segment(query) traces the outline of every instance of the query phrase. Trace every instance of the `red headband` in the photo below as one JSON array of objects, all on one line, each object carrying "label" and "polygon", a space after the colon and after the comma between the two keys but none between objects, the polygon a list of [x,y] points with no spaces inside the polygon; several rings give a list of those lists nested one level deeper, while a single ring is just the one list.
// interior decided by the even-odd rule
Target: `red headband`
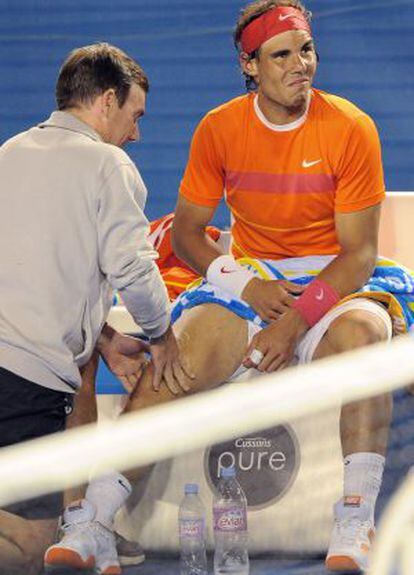
[{"label": "red headband", "polygon": [[311,34],[311,28],[302,11],[296,8],[282,6],[284,7],[276,7],[266,12],[251,22],[243,31],[241,37],[241,47],[243,52],[249,54],[255,51],[267,40],[281,33],[292,30],[304,30]]}]

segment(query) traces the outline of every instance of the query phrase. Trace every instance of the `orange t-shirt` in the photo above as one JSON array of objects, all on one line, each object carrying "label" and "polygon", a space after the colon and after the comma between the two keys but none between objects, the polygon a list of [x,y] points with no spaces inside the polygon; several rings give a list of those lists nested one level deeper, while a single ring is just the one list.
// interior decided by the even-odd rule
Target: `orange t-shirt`
[{"label": "orange t-shirt", "polygon": [[201,206],[216,207],[224,195],[232,214],[233,251],[237,256],[248,255],[263,259],[275,259],[313,255],[337,254],[340,249],[335,231],[334,212],[355,212],[379,203],[385,198],[385,192],[379,138],[373,121],[353,104],[343,99],[314,89],[306,121],[283,132],[260,118],[254,103],[255,93],[239,97],[209,112],[200,123],[194,134],[188,163],[179,192],[189,201]]}]

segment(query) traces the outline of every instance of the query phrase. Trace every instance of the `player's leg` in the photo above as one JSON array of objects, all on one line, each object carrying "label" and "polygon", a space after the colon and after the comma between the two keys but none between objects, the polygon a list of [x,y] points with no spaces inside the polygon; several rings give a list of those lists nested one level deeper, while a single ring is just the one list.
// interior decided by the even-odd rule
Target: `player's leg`
[{"label": "player's leg", "polygon": [[[82,383],[81,387],[74,399],[73,409],[66,422],[66,429],[73,429],[83,425],[97,423],[96,381],[96,377],[99,360],[99,356],[96,351],[87,364],[81,369]],[[85,496],[86,485],[82,485],[65,490],[64,497],[64,505],[66,506],[70,503],[76,500],[81,499]]]},{"label": "player's leg", "polygon": [[[368,567],[368,553],[374,532],[374,517],[375,505],[382,479],[390,424],[392,415],[392,398],[391,393],[345,405],[341,410],[340,427],[341,440],[344,459],[344,497],[335,505],[335,525],[327,558],[327,567],[334,571],[352,571]],[[387,340],[391,337],[391,323],[388,315],[380,304],[369,302],[371,308],[350,310],[335,318],[330,324],[324,336],[316,349],[313,358],[318,359]]]},{"label": "player's leg", "polygon": [[[248,327],[247,322],[222,306],[214,304],[204,304],[185,311],[173,327],[181,353],[182,360],[189,370],[195,377],[190,381],[191,389],[190,394],[214,388],[226,381],[235,373],[241,364],[248,342]],[[133,412],[177,399],[186,394],[182,391],[175,396],[164,383],[158,392],[153,390],[152,383],[152,367],[150,363],[126,407],[124,413]],[[127,473],[131,483],[135,483],[148,473],[152,466],[132,470]]]},{"label": "player's leg", "polygon": [[[145,561],[145,554],[139,543],[127,540],[118,533],[112,531],[112,519],[116,512],[122,505],[129,493],[119,487],[118,479],[125,480],[121,474],[113,473],[92,480],[89,485],[77,486],[65,492],[65,507],[63,511],[62,522],[58,535],[58,542],[49,548],[45,556],[45,563],[50,566],[89,567],[93,563],[108,571],[119,570],[118,560],[120,565],[136,565]],[[67,429],[75,428],[82,425],[97,423],[96,380],[99,357],[96,352],[81,371],[82,377],[82,386],[75,399],[73,411],[67,420]],[[99,519],[103,520],[101,508],[104,514],[110,512],[111,521],[103,528],[95,523]],[[103,483],[105,491],[102,495]]]},{"label": "player's leg", "polygon": [[[192,393],[214,388],[230,378],[240,365],[247,346],[248,334],[247,322],[222,306],[214,304],[204,304],[185,311],[173,327],[184,363],[196,378],[190,382]],[[152,366],[149,365],[127,405],[125,412],[135,411],[173,400],[184,395],[182,391],[175,395],[163,384],[160,391],[154,391],[152,385]]]},{"label": "player's leg", "polygon": [[[248,330],[247,322],[221,306],[212,304],[208,304],[185,311],[173,327],[184,363],[195,376],[191,383],[193,393],[217,386],[231,376],[240,365],[247,345]],[[67,534],[61,542],[48,550],[46,560],[49,565],[70,565],[86,569],[93,563],[98,561],[101,572],[116,573],[117,563],[113,540],[110,542],[107,534],[111,532],[114,516],[129,495],[131,487],[126,477],[116,473],[112,473],[94,480],[88,486],[85,497],[78,505],[70,506],[65,510],[64,519],[68,529]],[[185,393],[174,395],[164,384],[158,392],[152,388],[152,367],[150,364],[128,402],[124,412],[137,411],[176,399]],[[141,468],[125,474],[133,483],[147,473],[148,469]],[[105,547],[105,532],[101,528],[102,524],[106,530],[106,555],[102,558],[102,551]],[[90,535],[94,528],[94,536]]]},{"label": "player's leg", "polygon": [[[192,393],[216,387],[231,377],[241,364],[248,342],[248,329],[247,322],[222,306],[214,304],[205,304],[185,311],[173,327],[182,356],[182,360],[196,377],[191,381]],[[124,413],[136,411],[170,401],[182,396],[184,392],[174,395],[164,384],[159,391],[154,391],[152,384],[152,365],[150,364],[143,375],[125,407]],[[69,425],[84,423],[94,420],[90,418],[94,407],[87,408],[87,404],[93,400],[93,390],[96,366],[85,371],[83,378],[83,389],[81,397],[85,398],[85,407],[77,414],[72,414]],[[127,473],[129,478],[136,479],[145,473],[144,469]],[[83,498],[83,491],[75,492]]]},{"label": "player's leg", "polygon": [[[365,451],[378,453],[384,456],[387,448],[388,434],[392,413],[392,398],[390,393],[381,396],[361,401],[344,406],[341,413],[341,438],[344,457],[353,453]],[[380,304],[373,304],[379,307],[380,314],[375,314],[365,310],[357,310],[350,311],[336,318],[329,327],[327,332],[315,352],[314,359],[326,357],[382,341],[388,341],[390,334],[390,324],[388,318],[384,319]]]}]

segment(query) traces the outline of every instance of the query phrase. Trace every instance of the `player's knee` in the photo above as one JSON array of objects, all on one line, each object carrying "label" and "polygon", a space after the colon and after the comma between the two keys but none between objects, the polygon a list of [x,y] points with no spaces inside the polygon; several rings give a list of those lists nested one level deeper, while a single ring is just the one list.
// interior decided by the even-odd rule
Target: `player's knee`
[{"label": "player's knee", "polygon": [[386,326],[383,321],[372,314],[345,314],[335,320],[330,327],[328,331],[328,336],[330,341],[334,346],[338,352],[354,349],[385,341],[388,337],[388,332]]},{"label": "player's knee", "polygon": [[181,396],[186,396],[194,394],[204,390],[208,387],[208,381],[203,375],[196,372],[193,378],[186,379],[185,386],[187,388],[180,388],[178,395]]}]

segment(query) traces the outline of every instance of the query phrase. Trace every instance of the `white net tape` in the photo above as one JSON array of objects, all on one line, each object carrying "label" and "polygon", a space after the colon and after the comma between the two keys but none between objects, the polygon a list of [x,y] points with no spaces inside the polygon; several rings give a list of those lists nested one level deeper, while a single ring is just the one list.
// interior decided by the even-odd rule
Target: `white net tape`
[{"label": "white net tape", "polygon": [[[121,471],[149,464],[280,423],[342,404],[387,392],[411,383],[414,379],[414,339],[410,336],[403,336],[389,344],[380,344],[324,360],[305,366],[293,368],[246,383],[234,384],[155,408],[123,416],[117,421],[98,426],[89,426],[0,450],[0,506],[16,501],[81,484],[88,480],[92,465],[101,471],[115,469]],[[374,575],[390,574],[383,559],[376,559],[372,571]],[[393,520],[388,543],[378,545],[378,557],[384,552],[397,531]],[[401,506],[397,499],[394,507],[400,506],[407,517],[414,507],[414,497],[409,505]],[[413,552],[406,553],[404,561],[409,561],[413,571]],[[414,477],[409,480],[410,494],[413,489]]]},{"label": "white net tape", "polygon": [[414,342],[411,336],[405,336],[391,344],[380,344],[331,358],[301,368],[291,368],[280,373],[263,376],[257,381],[228,386],[168,404],[123,416],[116,422],[100,426],[86,426],[50,437],[43,438],[1,450],[0,455],[1,482],[0,487],[0,506],[15,501],[80,484],[88,479],[92,462],[102,470],[116,468],[120,471],[151,463],[288,420],[341,404],[386,392],[411,383],[414,377]]}]

